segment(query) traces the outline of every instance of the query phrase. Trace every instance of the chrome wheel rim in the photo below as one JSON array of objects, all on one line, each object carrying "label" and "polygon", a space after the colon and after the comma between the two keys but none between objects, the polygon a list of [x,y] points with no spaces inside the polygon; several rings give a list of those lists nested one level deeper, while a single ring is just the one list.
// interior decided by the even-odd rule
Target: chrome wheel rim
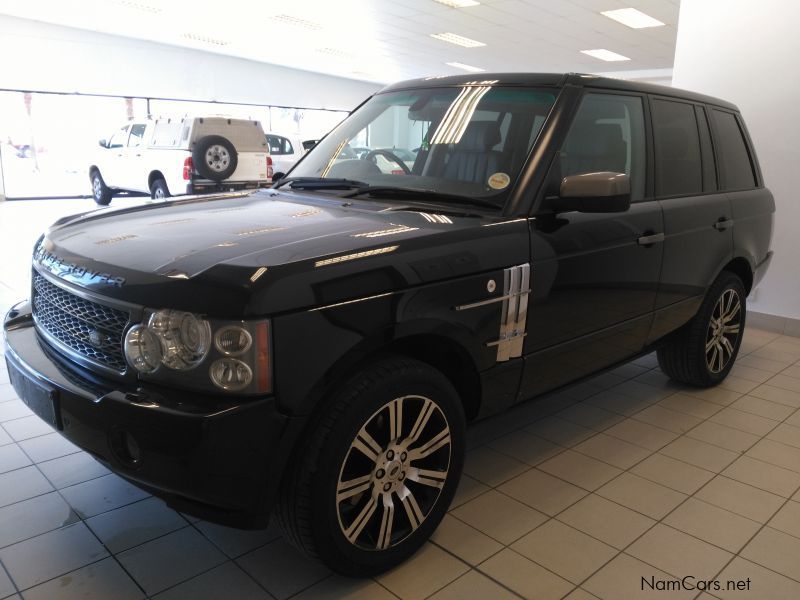
[{"label": "chrome wheel rim", "polygon": [[166,195],[162,188],[158,187],[155,190],[154,194],[154,198],[157,199],[161,199],[165,198]]},{"label": "chrome wheel rim", "polygon": [[220,145],[211,145],[205,155],[206,163],[212,170],[219,172],[224,171],[230,163],[230,156],[226,148]]},{"label": "chrome wheel rim", "polygon": [[401,543],[425,522],[437,502],[448,476],[451,457],[451,436],[448,422],[443,412],[435,402],[423,396],[410,395],[393,399],[373,414],[362,427],[351,444],[340,468],[335,502],[341,532],[350,543],[363,550],[382,551]]},{"label": "chrome wheel rim", "polygon": [[100,199],[102,194],[102,183],[99,176],[95,176],[92,181],[94,197],[97,199]]},{"label": "chrome wheel rim", "polygon": [[719,373],[728,365],[734,354],[741,329],[741,317],[742,313],[741,300],[737,291],[733,289],[727,289],[722,294],[714,307],[707,332],[705,349],[707,366],[712,373]]}]

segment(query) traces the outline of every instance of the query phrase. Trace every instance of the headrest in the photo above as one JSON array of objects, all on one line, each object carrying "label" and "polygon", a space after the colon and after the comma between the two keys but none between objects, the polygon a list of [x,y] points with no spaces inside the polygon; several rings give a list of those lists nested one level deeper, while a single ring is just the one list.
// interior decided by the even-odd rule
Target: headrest
[{"label": "headrest", "polygon": [[457,145],[459,150],[488,151],[501,141],[501,135],[499,125],[494,121],[476,121],[469,124]]}]

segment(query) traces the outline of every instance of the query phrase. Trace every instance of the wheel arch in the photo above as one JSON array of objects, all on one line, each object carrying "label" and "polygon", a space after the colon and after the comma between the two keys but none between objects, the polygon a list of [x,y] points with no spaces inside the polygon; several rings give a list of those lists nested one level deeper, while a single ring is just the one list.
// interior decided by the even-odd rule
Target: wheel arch
[{"label": "wheel arch", "polygon": [[159,179],[163,179],[166,183],[166,179],[163,174],[160,170],[152,170],[148,176],[148,189],[152,189],[154,182]]},{"label": "wheel arch", "polygon": [[747,258],[743,256],[736,256],[720,268],[715,277],[715,280],[722,271],[728,271],[733,273],[741,279],[745,288],[746,294],[750,293],[752,289],[754,278],[754,271],[752,262]]}]

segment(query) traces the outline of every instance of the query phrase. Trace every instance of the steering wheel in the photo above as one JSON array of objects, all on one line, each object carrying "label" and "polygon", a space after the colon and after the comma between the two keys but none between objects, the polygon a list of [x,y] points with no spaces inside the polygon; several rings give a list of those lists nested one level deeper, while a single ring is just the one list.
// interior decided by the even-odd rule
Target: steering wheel
[{"label": "steering wheel", "polygon": [[405,162],[392,152],[385,149],[376,149],[370,151],[364,155],[363,160],[369,160],[375,163],[374,156],[381,155],[400,166],[406,175],[410,175],[411,171],[408,167]]}]

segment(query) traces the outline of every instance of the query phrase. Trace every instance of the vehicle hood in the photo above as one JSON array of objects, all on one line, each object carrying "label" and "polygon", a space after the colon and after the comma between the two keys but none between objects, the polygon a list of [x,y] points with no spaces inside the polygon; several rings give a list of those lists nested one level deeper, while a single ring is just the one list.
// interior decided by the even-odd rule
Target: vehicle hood
[{"label": "vehicle hood", "polygon": [[[39,270],[46,270],[60,278],[105,295],[152,306],[166,290],[175,290],[177,305],[217,306],[222,296],[231,300],[231,306],[250,303],[255,293],[260,292],[259,307],[250,306],[250,311],[276,310],[375,292],[409,283],[382,279],[358,290],[351,284],[322,299],[299,289],[323,281],[397,264],[399,255],[415,255],[414,261],[435,245],[456,243],[464,238],[466,231],[476,231],[493,220],[479,217],[443,215],[418,209],[396,210],[383,202],[357,201],[347,202],[329,195],[267,190],[244,196],[203,197],[150,204],[123,209],[96,211],[63,219],[52,226],[37,247],[35,261]],[[436,273],[416,274],[417,281],[453,276],[452,269],[439,269]],[[276,292],[292,298],[288,303],[275,300]],[[285,289],[291,279],[295,289]]]}]

